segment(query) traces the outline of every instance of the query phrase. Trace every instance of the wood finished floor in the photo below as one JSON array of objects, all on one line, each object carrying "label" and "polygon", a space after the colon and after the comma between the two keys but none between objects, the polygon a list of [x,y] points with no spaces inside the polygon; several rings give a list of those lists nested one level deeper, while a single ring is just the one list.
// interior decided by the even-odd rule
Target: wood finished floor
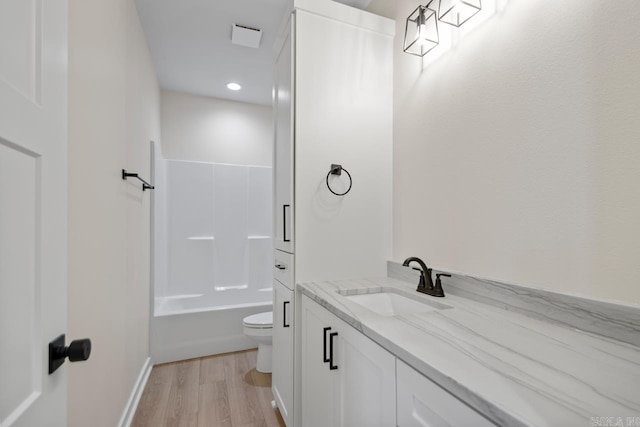
[{"label": "wood finished floor", "polygon": [[134,427],[183,427],[284,427],[285,425],[278,411],[272,408],[271,374],[260,373],[255,370],[257,350],[249,350],[154,366],[138,406],[132,425]]}]

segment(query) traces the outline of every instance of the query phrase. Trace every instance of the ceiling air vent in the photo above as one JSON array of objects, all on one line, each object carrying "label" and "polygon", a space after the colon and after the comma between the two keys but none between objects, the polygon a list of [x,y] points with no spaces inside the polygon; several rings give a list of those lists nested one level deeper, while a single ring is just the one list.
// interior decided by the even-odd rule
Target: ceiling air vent
[{"label": "ceiling air vent", "polygon": [[262,34],[262,30],[245,26],[234,24],[232,32],[232,43],[238,45],[253,48],[258,48],[260,43]]}]

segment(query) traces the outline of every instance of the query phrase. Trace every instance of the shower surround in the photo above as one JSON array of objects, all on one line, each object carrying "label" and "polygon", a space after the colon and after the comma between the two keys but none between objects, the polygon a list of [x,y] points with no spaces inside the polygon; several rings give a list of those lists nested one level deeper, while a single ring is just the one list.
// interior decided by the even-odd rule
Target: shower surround
[{"label": "shower surround", "polygon": [[154,148],[154,182],[156,186],[153,204],[154,263],[153,315],[151,331],[151,350],[154,364],[249,348],[255,345],[242,333],[242,319],[248,315],[272,309],[271,263],[272,243],[272,171],[270,167],[246,166],[163,159],[156,144]]}]

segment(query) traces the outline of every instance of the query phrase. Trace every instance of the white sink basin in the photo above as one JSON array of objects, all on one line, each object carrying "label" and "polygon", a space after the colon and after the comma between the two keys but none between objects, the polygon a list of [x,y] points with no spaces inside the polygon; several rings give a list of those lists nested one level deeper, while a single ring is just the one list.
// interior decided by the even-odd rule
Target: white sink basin
[{"label": "white sink basin", "polygon": [[378,292],[352,295],[345,295],[340,292],[346,299],[360,305],[369,310],[383,316],[389,316],[404,315],[428,312],[451,308],[450,306],[434,301],[427,300],[423,297],[418,295],[413,299],[399,293],[387,290],[382,290]]}]

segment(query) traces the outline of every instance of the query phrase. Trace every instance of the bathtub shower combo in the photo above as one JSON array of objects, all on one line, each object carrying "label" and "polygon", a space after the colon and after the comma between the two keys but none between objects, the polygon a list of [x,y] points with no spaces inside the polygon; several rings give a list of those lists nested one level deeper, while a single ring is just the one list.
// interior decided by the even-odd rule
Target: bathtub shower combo
[{"label": "bathtub shower combo", "polygon": [[154,182],[156,186],[153,201],[153,316],[151,324],[151,351],[154,364],[256,347],[255,343],[243,334],[243,319],[249,315],[272,310],[271,264],[272,244],[272,175],[269,167],[231,165],[163,159],[158,145],[154,143],[152,150]]}]

